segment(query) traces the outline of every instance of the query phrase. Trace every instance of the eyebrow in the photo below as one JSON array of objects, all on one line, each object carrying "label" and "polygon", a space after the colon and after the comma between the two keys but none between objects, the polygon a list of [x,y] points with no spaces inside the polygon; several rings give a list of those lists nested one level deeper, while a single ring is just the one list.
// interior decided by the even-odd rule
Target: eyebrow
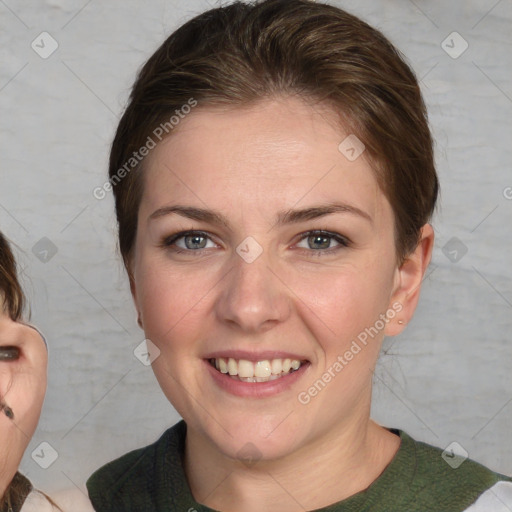
[{"label": "eyebrow", "polygon": [[[328,215],[338,213],[346,213],[360,217],[368,221],[373,225],[373,219],[368,213],[352,205],[341,203],[330,203],[323,205],[318,205],[302,209],[290,210],[279,212],[277,216],[276,226],[281,226],[287,224],[292,224],[315,219]],[[179,205],[161,207],[155,211],[149,216],[148,221],[172,214],[177,214],[183,217],[216,225],[220,225],[229,228],[229,221],[221,214],[215,211],[201,208]]]}]

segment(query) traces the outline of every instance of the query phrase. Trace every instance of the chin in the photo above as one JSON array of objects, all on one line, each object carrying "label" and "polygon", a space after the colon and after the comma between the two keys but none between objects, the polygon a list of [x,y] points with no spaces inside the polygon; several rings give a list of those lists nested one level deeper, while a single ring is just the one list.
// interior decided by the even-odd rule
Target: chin
[{"label": "chin", "polygon": [[296,428],[283,421],[283,417],[277,418],[273,417],[268,418],[257,417],[253,420],[242,414],[234,422],[233,418],[224,421],[220,418],[216,418],[221,425],[214,421],[199,428],[219,452],[230,458],[242,461],[247,465],[256,463],[258,460],[267,461],[280,459],[295,451],[302,438]]}]

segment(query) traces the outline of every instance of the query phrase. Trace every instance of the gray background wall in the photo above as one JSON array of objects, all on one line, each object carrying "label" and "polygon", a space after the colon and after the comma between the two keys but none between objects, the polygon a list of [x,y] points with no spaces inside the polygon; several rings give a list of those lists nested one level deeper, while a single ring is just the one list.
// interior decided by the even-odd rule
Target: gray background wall
[{"label": "gray background wall", "polygon": [[[50,346],[49,387],[40,425],[23,461],[22,470],[40,487],[50,491],[75,484],[80,487],[95,468],[120,454],[151,442],[179,418],[159,390],[151,370],[136,359],[133,352],[144,336],[137,326],[126,281],[116,250],[113,199],[95,200],[92,190],[104,183],[109,143],[138,67],[176,26],[209,6],[208,1],[62,0],[0,0],[0,159],[0,227],[17,245],[34,321],[47,335]],[[512,342],[509,335],[512,328],[512,76],[512,0],[429,1],[385,0],[361,2],[344,0],[335,2],[382,29],[407,56],[421,80],[437,142],[437,162],[442,185],[442,203],[434,222],[437,234],[435,253],[416,317],[401,337],[388,340],[375,376],[374,417],[384,425],[401,427],[416,438],[443,447],[456,440],[472,457],[501,472],[512,474]],[[55,52],[48,56],[53,43],[44,30],[59,44]]]}]

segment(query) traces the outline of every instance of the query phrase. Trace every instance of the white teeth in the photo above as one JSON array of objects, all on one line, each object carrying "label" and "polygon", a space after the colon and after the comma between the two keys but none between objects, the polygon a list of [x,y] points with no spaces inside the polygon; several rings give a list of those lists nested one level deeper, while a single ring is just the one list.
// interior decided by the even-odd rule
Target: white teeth
[{"label": "white teeth", "polygon": [[242,378],[243,377],[252,377],[255,375],[254,372],[254,366],[252,362],[245,360],[239,360],[238,365],[238,376]]},{"label": "white teeth", "polygon": [[299,369],[302,363],[298,360],[293,360],[288,358],[284,359],[263,360],[255,362],[243,359],[237,360],[233,358],[216,358],[211,360],[212,365],[220,372],[226,374],[245,382],[264,382],[277,379]]},{"label": "white teeth", "polygon": [[282,365],[282,361],[279,359],[273,359],[271,363],[271,373],[274,375],[279,375],[283,370]]},{"label": "white teeth", "polygon": [[265,378],[270,377],[271,373],[271,368],[270,363],[267,359],[263,361],[258,361],[254,366],[254,373],[255,377],[260,378]]},{"label": "white teeth", "polygon": [[228,365],[224,359],[222,358],[220,358],[215,360],[216,362],[216,366],[218,362],[218,368],[221,372],[222,373],[228,373]]},{"label": "white teeth", "polygon": [[234,358],[229,358],[227,366],[228,366],[228,371],[230,375],[238,375],[238,366],[236,360],[232,359]]}]

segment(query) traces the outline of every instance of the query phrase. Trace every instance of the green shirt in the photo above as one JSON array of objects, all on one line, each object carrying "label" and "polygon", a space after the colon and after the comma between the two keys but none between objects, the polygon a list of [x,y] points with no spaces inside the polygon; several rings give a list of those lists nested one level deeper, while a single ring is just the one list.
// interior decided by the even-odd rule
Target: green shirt
[{"label": "green shirt", "polygon": [[[324,512],[460,512],[507,512],[512,511],[512,478],[496,473],[469,459],[464,460],[455,470],[442,455],[442,450],[413,439],[400,429],[388,429],[401,437],[400,447],[391,462],[377,479],[366,489],[342,501],[317,510]],[[90,498],[96,512],[212,512],[210,508],[197,503],[192,496],[183,468],[183,459],[187,424],[182,420],[164,433],[154,444],[131,452],[107,464],[95,472],[86,483]],[[469,508],[478,499],[478,503]]]}]

